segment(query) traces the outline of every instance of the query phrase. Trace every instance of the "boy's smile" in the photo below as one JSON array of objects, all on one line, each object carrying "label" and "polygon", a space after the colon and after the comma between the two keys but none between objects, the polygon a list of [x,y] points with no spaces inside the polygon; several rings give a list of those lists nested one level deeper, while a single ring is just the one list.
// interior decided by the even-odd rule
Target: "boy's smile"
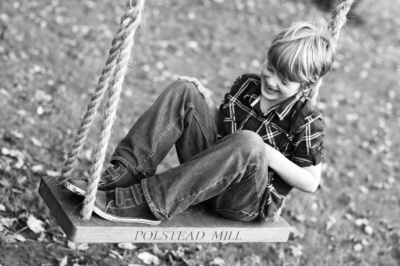
[{"label": "boy's smile", "polygon": [[[261,77],[261,88],[262,102],[264,102],[263,106],[266,106],[269,110],[269,108],[282,102],[294,95],[301,89],[301,84],[297,82],[293,82],[281,79],[274,68],[270,64],[267,59],[263,65],[260,77]],[[267,111],[266,109],[262,111]]]}]

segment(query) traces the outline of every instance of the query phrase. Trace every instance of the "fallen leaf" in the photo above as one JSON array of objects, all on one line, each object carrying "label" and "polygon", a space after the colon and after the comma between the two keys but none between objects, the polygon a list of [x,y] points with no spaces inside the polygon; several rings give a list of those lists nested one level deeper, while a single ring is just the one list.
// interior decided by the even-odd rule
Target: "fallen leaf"
[{"label": "fallen leaf", "polygon": [[354,220],[354,218],[351,214],[347,213],[345,213],[344,216],[347,220],[352,221]]},{"label": "fallen leaf", "polygon": [[224,260],[221,258],[217,258],[219,257],[215,258],[214,259],[210,264],[212,266],[221,266],[226,265],[225,260]]},{"label": "fallen leaf", "polygon": [[44,232],[45,230],[45,228],[43,226],[44,222],[38,219],[32,215],[31,214],[28,218],[27,225],[31,231],[35,232],[33,233],[37,233]]},{"label": "fallen leaf", "polygon": [[199,46],[197,42],[195,41],[189,41],[187,44],[187,46],[197,52],[199,51]]},{"label": "fallen leaf", "polygon": [[27,177],[25,176],[19,176],[21,177],[17,177],[17,183],[20,185],[22,185],[27,182]]},{"label": "fallen leaf", "polygon": [[355,244],[353,248],[355,250],[353,251],[360,252],[363,248],[363,247],[361,243],[356,243],[358,244]]},{"label": "fallen leaf", "polygon": [[310,209],[314,211],[318,210],[318,203],[316,202],[314,202],[312,203],[310,208],[312,208]]},{"label": "fallen leaf", "polygon": [[374,230],[370,225],[366,225],[364,228],[364,232],[369,235],[372,235]]},{"label": "fallen leaf", "polygon": [[26,240],[27,239],[20,234],[15,234],[14,236],[16,240],[20,241],[21,242],[25,242]]},{"label": "fallen leaf", "polygon": [[138,254],[138,258],[143,261],[143,263],[147,264],[148,265],[152,264],[155,265],[159,265],[160,263],[160,259],[156,256],[147,252],[142,252]]},{"label": "fallen leaf", "polygon": [[109,256],[113,258],[117,258],[118,259],[123,260],[124,257],[116,251],[112,250],[110,250],[110,252]]},{"label": "fallen leaf", "polygon": [[29,113],[27,111],[20,109],[19,111],[18,109],[16,113],[20,116],[25,116]]},{"label": "fallen leaf", "polygon": [[369,244],[369,243],[366,239],[362,239],[361,242],[362,245],[364,246],[368,246]]},{"label": "fallen leaf", "polygon": [[10,182],[6,179],[1,179],[0,181],[0,185],[6,188],[8,188],[12,186]]},{"label": "fallen leaf", "polygon": [[46,175],[52,177],[56,177],[60,176],[60,172],[51,170],[47,170],[46,173]]},{"label": "fallen leaf", "polygon": [[367,78],[369,74],[368,71],[364,70],[360,72],[360,78],[362,79],[366,79]]},{"label": "fallen leaf", "polygon": [[119,242],[118,247],[125,250],[132,250],[137,249],[137,247],[131,243],[120,243]]},{"label": "fallen leaf", "polygon": [[296,221],[303,222],[306,220],[306,216],[303,214],[300,214],[296,215],[293,217]]},{"label": "fallen leaf", "polygon": [[11,149],[11,150],[4,147],[3,147],[1,151],[3,155],[4,155],[17,159],[17,162],[14,166],[15,168],[20,169],[24,164],[24,154],[20,151],[15,149]]},{"label": "fallen leaf", "polygon": [[31,170],[35,173],[43,172],[44,170],[44,169],[43,165],[35,165],[31,167]]},{"label": "fallen leaf", "polygon": [[329,215],[328,220],[326,224],[326,229],[327,231],[331,229],[330,228],[336,223],[336,218],[332,216],[330,216]]},{"label": "fallen leaf", "polygon": [[40,235],[37,240],[40,242],[43,242],[44,241],[46,237],[46,233],[45,232],[41,232]]},{"label": "fallen leaf", "polygon": [[5,242],[9,244],[17,242],[17,241],[14,235],[11,235],[9,234],[4,237]]},{"label": "fallen leaf", "polygon": [[0,217],[0,224],[1,224],[6,227],[8,228],[12,228],[14,222],[17,222],[17,219],[15,218],[6,218]]},{"label": "fallen leaf", "polygon": [[84,251],[88,249],[89,247],[90,246],[86,243],[77,244],[68,240],[67,244],[68,248],[76,250],[79,250]]},{"label": "fallen leaf", "polygon": [[158,246],[157,244],[154,244],[152,248],[152,253],[155,255],[163,255],[164,253]]},{"label": "fallen leaf", "polygon": [[2,204],[0,204],[0,212],[5,212],[6,210],[5,206]]},{"label": "fallen leaf", "polygon": [[261,258],[258,256],[254,254],[249,256],[248,256],[243,259],[244,264],[247,265],[260,265],[261,263]]},{"label": "fallen leaf", "polygon": [[11,135],[18,139],[21,139],[25,136],[23,134],[17,131],[11,131]]},{"label": "fallen leaf", "polygon": [[365,194],[369,193],[369,189],[364,186],[360,186],[359,189],[363,194]]},{"label": "fallen leaf", "polygon": [[296,227],[293,226],[291,232],[292,232],[292,236],[294,239],[299,238],[300,238],[300,239],[304,237],[305,233],[300,230]]},{"label": "fallen leaf", "polygon": [[36,138],[35,137],[31,137],[31,140],[34,146],[41,147],[42,147],[42,143]]},{"label": "fallen leaf", "polygon": [[294,246],[290,246],[290,248],[291,252],[294,257],[299,257],[303,255],[303,246],[299,244],[299,245]]},{"label": "fallen leaf", "polygon": [[38,115],[43,115],[44,114],[44,110],[42,106],[38,106],[36,111]]},{"label": "fallen leaf", "polygon": [[364,225],[368,225],[369,223],[369,221],[365,218],[359,218],[355,220],[355,225],[358,227],[360,227]]},{"label": "fallen leaf", "polygon": [[47,101],[47,102],[51,101],[52,97],[51,95],[45,93],[44,91],[40,90],[36,90],[35,95],[36,100],[39,101]]},{"label": "fallen leaf", "polygon": [[59,262],[59,266],[66,266],[68,262],[68,258],[66,255],[65,257],[61,259],[57,259]]},{"label": "fallen leaf", "polygon": [[372,188],[380,190],[381,189],[383,189],[384,185],[382,182],[375,182],[372,184]]}]

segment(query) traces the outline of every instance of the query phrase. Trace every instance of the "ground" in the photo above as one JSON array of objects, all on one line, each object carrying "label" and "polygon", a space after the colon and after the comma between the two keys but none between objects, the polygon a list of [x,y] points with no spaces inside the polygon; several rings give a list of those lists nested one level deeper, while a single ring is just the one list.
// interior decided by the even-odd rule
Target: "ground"
[{"label": "ground", "polygon": [[[176,244],[140,245],[94,244],[75,246],[68,242],[37,193],[41,175],[56,176],[62,165],[106,59],[115,32],[124,9],[124,1],[104,1],[16,0],[0,2],[0,262],[0,266],[17,265],[146,265],[142,258],[147,252],[156,256],[160,265],[400,265],[400,200],[399,196],[400,142],[398,135],[400,123],[400,73],[399,2],[395,0],[382,1],[362,0],[349,17],[350,22],[342,29],[333,71],[326,76],[318,104],[323,113],[326,126],[326,153],[322,183],[317,192],[310,194],[293,191],[282,216],[294,227],[288,243],[223,244],[183,245]],[[144,27],[137,34],[131,65],[128,71],[109,153],[138,117],[170,82],[180,75],[197,77],[214,92],[213,98],[218,103],[236,76],[246,72],[258,72],[269,45],[277,31],[296,21],[320,19],[330,21],[329,10],[321,9],[311,0],[290,1],[234,0],[150,1],[146,2]],[[81,163],[76,175],[86,174],[100,125],[99,118],[81,155]],[[158,171],[177,165],[172,151]]]}]

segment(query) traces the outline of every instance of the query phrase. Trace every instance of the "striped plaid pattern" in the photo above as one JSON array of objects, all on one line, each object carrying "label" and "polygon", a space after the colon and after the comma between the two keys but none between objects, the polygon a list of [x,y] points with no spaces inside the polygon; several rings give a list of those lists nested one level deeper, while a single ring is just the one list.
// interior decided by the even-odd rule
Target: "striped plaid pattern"
[{"label": "striped plaid pattern", "polygon": [[[228,135],[240,130],[250,130],[259,134],[265,142],[281,152],[287,158],[296,164],[302,167],[316,165],[322,161],[323,139],[324,134],[322,116],[318,110],[311,105],[310,99],[300,92],[281,104],[273,107],[265,113],[261,111],[259,103],[261,95],[261,82],[258,75],[250,74],[246,74],[236,79],[229,93],[225,95],[224,100],[219,109],[223,115],[223,130],[224,136]],[[270,174],[274,182],[280,183],[280,186],[274,185],[279,192],[286,194],[290,191],[291,187],[278,177],[271,169]]]}]

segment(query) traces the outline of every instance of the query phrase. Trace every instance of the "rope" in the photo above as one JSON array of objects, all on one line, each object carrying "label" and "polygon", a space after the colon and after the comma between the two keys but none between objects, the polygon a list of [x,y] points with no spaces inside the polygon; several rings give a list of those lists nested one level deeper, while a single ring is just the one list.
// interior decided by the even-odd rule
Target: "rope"
[{"label": "rope", "polygon": [[87,137],[90,129],[95,119],[99,106],[103,99],[103,97],[109,86],[110,77],[114,73],[122,41],[126,36],[126,27],[130,25],[127,24],[127,16],[134,16],[138,13],[142,13],[144,2],[144,0],[140,0],[137,5],[140,10],[137,13],[133,7],[132,2],[133,1],[129,0],[127,6],[127,10],[125,14],[121,19],[121,22],[118,30],[112,42],[112,47],[109,52],[109,57],[98,81],[98,84],[93,95],[92,96],[86,112],[77,133],[72,146],[68,154],[68,156],[57,182],[61,185],[66,183],[70,177],[74,168],[74,164],[81,151]]},{"label": "rope", "polygon": [[99,138],[95,153],[93,157],[93,163],[90,172],[90,176],[81,214],[83,216],[83,220],[90,220],[93,211],[96,198],[96,194],[106,154],[108,144],[116,116],[116,112],[119,101],[125,74],[127,69],[132,48],[134,44],[134,36],[137,29],[141,25],[142,12],[145,0],[138,0],[135,7],[132,7],[130,0],[128,3],[128,7],[125,15],[121,19],[121,24],[124,29],[119,36],[121,39],[121,44],[119,48],[119,53],[112,80],[109,85],[109,100],[106,105],[105,112],[105,118],[103,122],[102,131]]},{"label": "rope", "polygon": [[347,18],[346,17],[351,7],[355,1],[356,0],[338,0],[338,4],[332,12],[332,20],[328,26],[329,31],[331,36],[338,40],[339,36],[340,29],[343,27],[347,20]]}]

